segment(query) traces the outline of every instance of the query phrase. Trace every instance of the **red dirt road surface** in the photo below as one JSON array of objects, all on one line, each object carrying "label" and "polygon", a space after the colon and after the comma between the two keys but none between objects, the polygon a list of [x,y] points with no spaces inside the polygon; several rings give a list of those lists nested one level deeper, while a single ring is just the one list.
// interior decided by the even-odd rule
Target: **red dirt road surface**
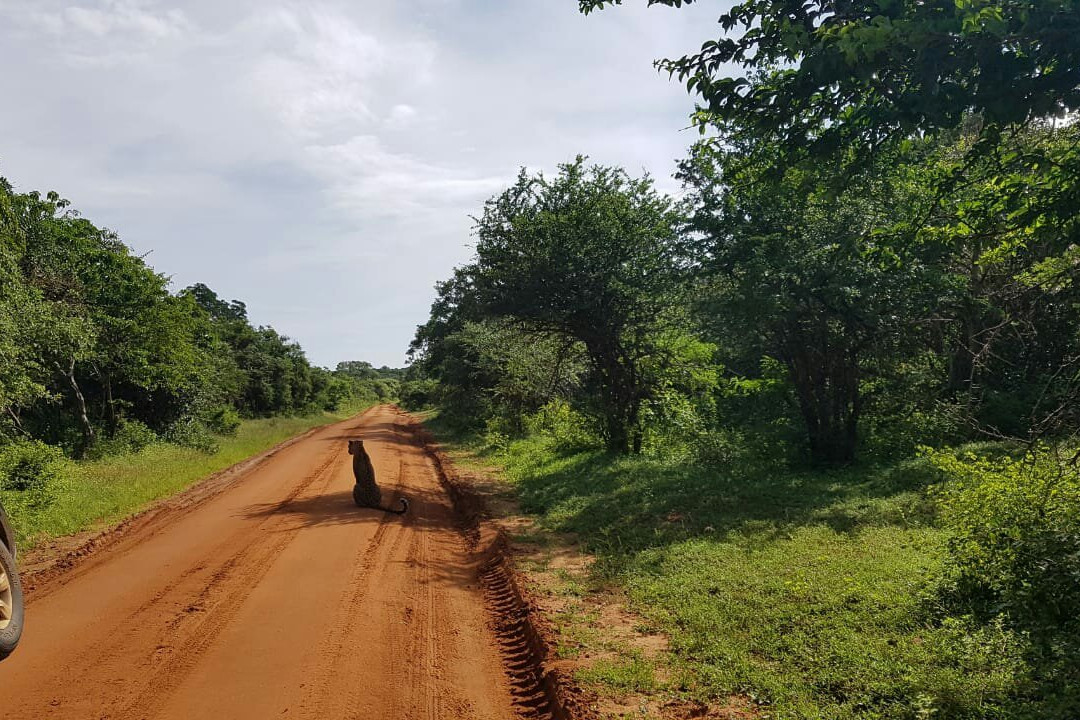
[{"label": "red dirt road surface", "polygon": [[[515,718],[515,696],[477,577],[477,566],[460,531],[460,521],[428,454],[415,438],[406,415],[385,405],[348,421],[317,430],[199,496],[156,513],[68,571],[31,581],[25,638],[14,656],[0,665],[0,716],[7,720],[46,718],[229,720],[281,718],[356,718],[366,720],[432,718]],[[387,504],[404,493],[412,502],[405,517],[356,507],[350,496],[353,479],[347,439],[364,438]]]}]

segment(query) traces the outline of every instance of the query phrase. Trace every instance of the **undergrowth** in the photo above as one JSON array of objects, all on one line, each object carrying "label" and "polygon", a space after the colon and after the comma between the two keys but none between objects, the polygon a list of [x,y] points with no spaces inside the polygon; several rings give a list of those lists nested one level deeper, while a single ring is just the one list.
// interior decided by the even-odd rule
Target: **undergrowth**
[{"label": "undergrowth", "polygon": [[[552,532],[571,534],[596,560],[591,569],[593,585],[615,585],[625,591],[634,610],[669,636],[676,681],[661,690],[681,699],[721,701],[735,695],[753,702],[763,718],[1063,718],[1079,716],[1071,695],[1052,697],[1042,668],[1032,660],[1028,638],[1005,618],[958,613],[946,596],[951,530],[939,513],[938,497],[946,477],[931,457],[824,471],[794,468],[780,461],[754,460],[709,467],[647,457],[614,457],[596,450],[567,449],[545,434],[491,444],[479,436],[455,435],[436,419],[432,426],[443,441],[499,468],[516,490],[522,508]],[[584,674],[584,681],[656,690],[638,664],[599,667]]]}]

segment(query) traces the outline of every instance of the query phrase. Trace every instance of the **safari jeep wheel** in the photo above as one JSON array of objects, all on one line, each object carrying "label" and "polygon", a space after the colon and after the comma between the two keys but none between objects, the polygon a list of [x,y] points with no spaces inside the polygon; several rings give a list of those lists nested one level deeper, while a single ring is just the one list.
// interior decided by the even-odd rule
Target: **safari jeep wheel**
[{"label": "safari jeep wheel", "polygon": [[23,594],[13,558],[5,546],[0,542],[0,660],[12,653],[21,638],[24,617]]}]

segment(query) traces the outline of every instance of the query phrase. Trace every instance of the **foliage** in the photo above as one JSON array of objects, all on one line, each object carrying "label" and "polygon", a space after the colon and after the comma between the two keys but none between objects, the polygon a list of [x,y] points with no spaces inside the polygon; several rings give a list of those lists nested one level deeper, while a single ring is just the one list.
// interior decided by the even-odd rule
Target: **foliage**
[{"label": "foliage", "polygon": [[693,227],[698,231],[707,282],[702,299],[714,337],[725,341],[729,364],[752,371],[767,356],[784,363],[806,428],[812,458],[823,463],[850,462],[855,456],[858,426],[865,403],[862,388],[868,365],[894,356],[919,322],[928,316],[938,274],[928,272],[925,247],[908,243],[893,230],[927,204],[918,188],[893,156],[864,175],[850,177],[845,189],[838,193],[821,181],[818,172],[793,170],[777,179],[769,162],[750,161],[740,145],[725,149],[702,143],[682,166],[681,174],[695,209]]},{"label": "foliage", "polygon": [[70,471],[66,460],[60,450],[35,440],[22,439],[0,446],[0,497],[13,516],[40,512],[52,504],[63,491]]},{"label": "foliage", "polygon": [[138,452],[159,440],[158,435],[146,425],[140,421],[120,418],[114,431],[109,437],[98,440],[90,451],[89,456],[94,459],[116,455],[126,455]]},{"label": "foliage", "polygon": [[208,427],[215,433],[226,436],[234,436],[241,425],[241,418],[238,412],[234,408],[224,405],[219,407],[210,414],[207,423]]},{"label": "foliage", "polygon": [[402,384],[400,392],[400,400],[404,408],[411,410],[422,410],[434,406],[438,396],[439,382],[433,379],[407,380]]},{"label": "foliage", "polygon": [[[584,410],[598,418],[609,449],[617,453],[642,450],[641,409],[661,384],[661,375],[672,360],[659,338],[685,322],[678,303],[685,283],[687,262],[677,232],[681,217],[671,200],[655,191],[651,178],[633,179],[622,169],[587,165],[583,156],[561,166],[555,178],[521,172],[514,186],[488,201],[476,225],[476,259],[439,288],[440,297],[433,309],[431,324],[419,330],[413,350],[434,359],[456,355],[436,346],[440,343],[469,345],[465,323],[471,320],[502,319],[518,324],[522,330],[549,336],[554,344],[579,353],[588,363],[580,381],[592,390],[581,394]],[[521,388],[503,389],[519,394]]]},{"label": "foliage", "polygon": [[601,440],[598,429],[592,420],[574,409],[565,399],[555,399],[545,404],[525,420],[526,429],[529,433],[543,435],[551,438],[554,448],[561,450],[578,450],[597,446]]},{"label": "foliage", "polygon": [[178,419],[164,431],[163,437],[170,443],[183,447],[198,450],[207,454],[215,454],[219,448],[218,439],[206,425],[193,416],[185,416]]},{"label": "foliage", "polygon": [[[959,0],[838,2],[834,0],[742,0],[721,15],[719,22],[726,36],[704,44],[698,53],[658,63],[703,98],[702,121],[742,126],[756,136],[780,142],[791,153],[810,147],[827,151],[852,143],[871,149],[887,139],[960,126],[968,112],[984,116],[991,133],[1041,117],[1058,116],[1080,109],[1080,51],[1073,39],[1080,34],[1080,5],[1073,0]],[[611,3],[605,0],[579,0],[584,13]],[[690,0],[650,0],[648,4],[680,7]]]},{"label": "foliage", "polygon": [[1066,705],[1074,711],[1080,707],[1080,576],[1080,475],[1074,465],[1042,446],[1020,457],[999,457],[943,451],[931,453],[929,458],[946,479],[937,491],[943,519],[951,532],[944,596],[954,612],[971,614],[984,623],[998,621],[1020,632],[1029,645],[1028,652],[1043,676],[1046,707]]}]

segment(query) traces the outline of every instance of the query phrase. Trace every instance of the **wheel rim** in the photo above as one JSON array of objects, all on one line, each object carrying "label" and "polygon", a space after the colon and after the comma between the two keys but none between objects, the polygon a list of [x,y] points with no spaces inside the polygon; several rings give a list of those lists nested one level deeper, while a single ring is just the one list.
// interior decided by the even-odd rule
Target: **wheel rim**
[{"label": "wheel rim", "polygon": [[14,612],[14,601],[10,578],[5,569],[0,564],[0,631],[5,630],[11,623]]}]

